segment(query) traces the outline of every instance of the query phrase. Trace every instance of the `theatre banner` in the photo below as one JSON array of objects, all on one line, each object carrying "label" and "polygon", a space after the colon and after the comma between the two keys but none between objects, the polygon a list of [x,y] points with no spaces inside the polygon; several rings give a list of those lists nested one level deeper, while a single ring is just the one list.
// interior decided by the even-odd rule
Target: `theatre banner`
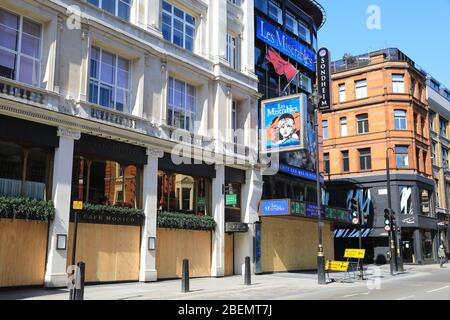
[{"label": "theatre banner", "polygon": [[307,98],[305,94],[297,94],[293,95],[266,100],[261,101],[262,128],[261,139],[263,152],[278,152],[305,149],[305,134],[307,111]]}]

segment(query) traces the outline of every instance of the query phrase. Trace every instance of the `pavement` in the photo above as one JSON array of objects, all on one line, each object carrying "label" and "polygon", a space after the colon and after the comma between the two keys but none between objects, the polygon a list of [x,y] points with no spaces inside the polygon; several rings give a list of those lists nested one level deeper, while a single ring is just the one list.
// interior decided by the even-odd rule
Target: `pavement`
[{"label": "pavement", "polygon": [[[406,265],[403,273],[390,276],[389,265],[379,266],[368,266],[365,275],[365,280],[359,280],[354,277],[344,280],[345,273],[331,273],[326,285],[317,285],[317,274],[310,272],[277,273],[258,275],[252,275],[252,285],[245,286],[243,276],[235,276],[216,278],[198,278],[190,279],[190,293],[181,293],[181,280],[165,280],[156,282],[144,283],[137,282],[109,284],[86,285],[84,294],[85,300],[233,300],[339,300],[355,299],[382,300],[404,300],[427,299],[450,300],[450,263],[441,269],[438,265]],[[69,300],[69,289],[51,289],[35,288],[9,288],[0,290],[0,300]],[[332,277],[337,281],[331,282]]]}]

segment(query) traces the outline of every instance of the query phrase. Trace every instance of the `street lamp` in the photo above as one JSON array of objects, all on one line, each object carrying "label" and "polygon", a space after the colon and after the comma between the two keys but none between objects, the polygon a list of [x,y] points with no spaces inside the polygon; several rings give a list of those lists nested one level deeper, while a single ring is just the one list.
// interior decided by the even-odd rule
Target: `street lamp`
[{"label": "street lamp", "polygon": [[314,89],[309,98],[313,105],[314,109],[314,116],[316,139],[316,159],[315,163],[316,169],[316,189],[317,203],[318,225],[318,243],[317,260],[318,284],[326,284],[325,271],[325,259],[323,251],[322,221],[321,212],[321,189],[320,182],[319,159],[319,119],[318,115],[321,96],[318,94],[317,85],[314,85]]},{"label": "street lamp", "polygon": [[449,190],[447,183],[446,174],[449,168],[447,160],[443,162],[444,176],[444,184],[446,203],[446,210],[448,222],[447,229],[447,250],[450,251],[450,200],[448,192],[448,188]]},{"label": "street lamp", "polygon": [[[393,228],[392,233],[393,237],[395,235],[396,244],[397,250],[391,258],[391,262],[396,257],[396,263],[397,271],[402,272],[404,271],[402,254],[403,254],[402,250],[401,227],[401,221],[400,212],[396,212],[396,216],[397,226],[390,226]],[[390,178],[389,155],[389,150],[392,150],[395,155],[395,150],[391,147],[386,148],[386,168],[387,182],[388,204],[388,208],[391,213],[392,211],[391,191],[390,184]],[[392,248],[394,239],[390,239],[390,244],[391,250]],[[392,255],[392,249],[390,254]]]}]

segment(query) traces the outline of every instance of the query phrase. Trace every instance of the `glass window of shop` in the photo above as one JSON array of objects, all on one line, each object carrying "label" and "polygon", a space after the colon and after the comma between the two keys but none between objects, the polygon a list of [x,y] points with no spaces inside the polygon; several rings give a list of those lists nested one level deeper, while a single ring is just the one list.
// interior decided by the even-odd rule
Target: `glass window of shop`
[{"label": "glass window of shop", "polygon": [[158,171],[158,210],[160,211],[175,212],[200,215],[211,215],[211,179],[202,177],[198,177],[170,172]]},{"label": "glass window of shop", "polygon": [[0,140],[0,196],[16,197],[20,196],[37,199],[48,199],[51,197],[50,190],[50,174],[49,174],[52,163],[53,152],[49,149],[31,146],[23,146],[13,142]]},{"label": "glass window of shop", "polygon": [[269,177],[264,179],[263,192],[263,199],[284,199],[288,198],[292,200],[310,202],[315,202],[317,198],[317,195],[315,187],[306,185],[300,182],[296,179],[292,177],[287,178],[279,177]]},{"label": "glass window of shop", "polygon": [[124,164],[111,160],[94,159],[82,156],[75,156],[73,165],[72,188],[72,199],[93,204],[113,206],[122,206],[132,208],[140,207],[139,195],[140,196],[140,170],[139,166],[131,164]]},{"label": "glass window of shop", "polygon": [[430,216],[432,214],[430,208],[430,191],[425,189],[421,189],[419,192],[420,198],[420,206],[421,214],[426,216]]},{"label": "glass window of shop", "polygon": [[428,260],[433,258],[433,236],[431,231],[427,230],[421,230],[422,234],[422,244],[423,258]]},{"label": "glass window of shop", "polygon": [[225,222],[241,222],[241,183],[226,183],[225,186]]}]

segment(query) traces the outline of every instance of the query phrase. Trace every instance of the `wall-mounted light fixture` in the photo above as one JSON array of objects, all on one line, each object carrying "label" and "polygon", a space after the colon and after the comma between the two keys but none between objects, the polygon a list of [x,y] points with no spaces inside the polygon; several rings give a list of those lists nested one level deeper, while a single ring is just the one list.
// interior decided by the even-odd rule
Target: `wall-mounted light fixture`
[{"label": "wall-mounted light fixture", "polygon": [[156,249],[156,238],[154,237],[149,237],[148,240],[148,250],[151,251]]},{"label": "wall-mounted light fixture", "polygon": [[63,234],[57,234],[57,245],[56,249],[59,250],[66,250],[67,248],[67,235]]}]

